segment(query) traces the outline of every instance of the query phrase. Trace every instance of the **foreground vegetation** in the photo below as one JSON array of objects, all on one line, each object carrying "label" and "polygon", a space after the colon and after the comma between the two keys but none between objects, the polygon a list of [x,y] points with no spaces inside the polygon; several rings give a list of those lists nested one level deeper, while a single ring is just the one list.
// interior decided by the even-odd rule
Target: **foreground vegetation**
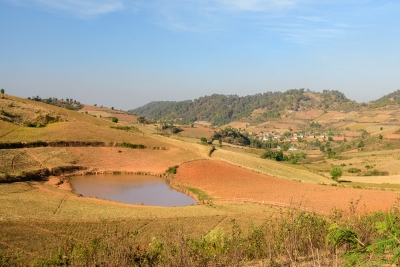
[{"label": "foreground vegetation", "polygon": [[[150,235],[151,239],[145,242],[141,236],[143,231],[149,232],[145,227],[149,222],[145,220],[135,222],[129,219],[107,222],[69,222],[71,223],[59,222],[57,227],[54,222],[40,223],[36,222],[35,230],[51,228],[59,240],[51,246],[42,257],[35,257],[27,261],[24,251],[3,248],[0,254],[0,266],[162,266],[298,266],[333,266],[337,265],[352,266],[380,266],[387,263],[399,264],[400,252],[400,243],[398,239],[400,232],[400,213],[396,206],[391,212],[379,212],[368,214],[356,215],[357,203],[353,203],[348,213],[337,210],[326,216],[301,211],[294,207],[289,209],[274,212],[272,216],[263,216],[262,220],[244,225],[236,220],[237,216],[226,217],[224,227],[221,222],[200,236],[183,220],[166,220],[160,219],[161,223]],[[30,224],[17,222],[12,226],[5,222],[0,222],[1,226],[7,236],[10,228],[21,228]],[[70,233],[61,234],[57,229],[68,228]],[[28,238],[26,245],[35,246],[33,238]],[[36,238],[46,238],[46,231],[41,236]],[[201,223],[194,216],[194,222]],[[222,205],[217,209],[225,209]]]}]

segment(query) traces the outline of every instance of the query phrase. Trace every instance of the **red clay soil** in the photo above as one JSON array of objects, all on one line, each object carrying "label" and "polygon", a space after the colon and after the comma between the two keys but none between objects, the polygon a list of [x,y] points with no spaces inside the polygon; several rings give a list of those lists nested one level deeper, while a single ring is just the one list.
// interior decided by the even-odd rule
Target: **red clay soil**
[{"label": "red clay soil", "polygon": [[400,134],[390,134],[388,135],[384,136],[389,140],[400,139]]},{"label": "red clay soil", "polygon": [[206,192],[213,197],[220,197],[233,199],[244,198],[254,199],[254,201],[276,202],[288,204],[299,205],[303,208],[311,209],[320,212],[329,213],[335,208],[349,211],[350,202],[355,202],[360,199],[357,209],[358,212],[367,212],[381,210],[387,210],[397,203],[398,194],[394,192],[335,187],[292,181],[264,175],[217,160],[201,160],[186,163],[179,167],[177,174],[175,176],[176,181],[182,184],[200,189]]}]

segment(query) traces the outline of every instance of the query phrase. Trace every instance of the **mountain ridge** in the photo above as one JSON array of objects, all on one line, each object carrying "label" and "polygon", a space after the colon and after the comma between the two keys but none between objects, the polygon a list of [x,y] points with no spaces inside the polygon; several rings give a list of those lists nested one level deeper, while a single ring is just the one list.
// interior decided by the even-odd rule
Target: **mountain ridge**
[{"label": "mountain ridge", "polygon": [[[131,113],[136,114],[157,120],[170,120],[185,123],[192,123],[198,120],[210,122],[214,125],[219,126],[235,121],[240,121],[244,120],[261,122],[281,116],[291,111],[305,110],[315,108],[326,110],[341,110],[350,111],[358,108],[361,104],[349,99],[341,92],[334,90],[325,90],[322,92],[316,92],[304,89],[291,89],[284,92],[268,92],[244,96],[214,94],[210,96],[204,96],[193,100],[177,101],[157,101],[151,102],[143,106],[129,111]],[[257,113],[253,112],[258,109]]]}]

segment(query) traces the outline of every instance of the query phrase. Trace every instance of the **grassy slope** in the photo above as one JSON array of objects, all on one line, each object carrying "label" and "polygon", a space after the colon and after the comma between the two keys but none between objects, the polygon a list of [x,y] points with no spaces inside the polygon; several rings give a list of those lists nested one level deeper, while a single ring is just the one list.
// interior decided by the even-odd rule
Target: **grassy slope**
[{"label": "grassy slope", "polygon": [[42,183],[0,184],[0,231],[0,251],[10,254],[21,251],[20,261],[25,264],[41,257],[49,257],[50,253],[70,240],[86,243],[103,236],[106,232],[124,234],[135,232],[136,243],[147,246],[152,238],[164,235],[167,230],[180,231],[184,230],[194,236],[203,235],[216,228],[230,229],[232,218],[241,226],[246,227],[252,222],[257,225],[262,223],[266,216],[270,216],[276,210],[268,207],[240,204],[229,204],[213,206],[201,205],[171,208],[130,205],[100,199],[82,198],[71,193]]},{"label": "grassy slope", "polygon": [[[0,238],[0,251],[24,251],[20,259],[24,262],[47,255],[48,251],[54,251],[70,235],[75,239],[86,242],[102,235],[110,227],[122,227],[121,232],[139,230],[138,242],[148,243],[153,236],[161,235],[169,225],[191,226],[191,232],[195,235],[203,234],[230,221],[226,219],[229,215],[246,224],[250,224],[250,218],[257,222],[261,210],[269,209],[264,207],[253,207],[245,209],[251,214],[242,220],[242,207],[237,205],[225,205],[217,208],[203,205],[190,207],[168,208],[126,205],[105,200],[80,198],[73,194],[42,183],[15,183],[11,184],[0,184],[0,227],[2,234]],[[153,147],[165,147],[167,150],[139,150],[110,147],[56,147],[4,150],[0,150],[1,170],[10,173],[25,170],[32,170],[45,167],[52,167],[75,164],[105,170],[163,172],[170,166],[177,165],[187,161],[202,158],[208,155],[209,147],[155,135],[153,130],[142,128],[144,132],[115,130],[109,127],[116,124],[89,115],[15,97],[7,96],[9,100],[21,106],[28,104],[34,115],[37,110],[49,114],[59,114],[67,121],[50,124],[42,128],[29,128],[0,120],[0,142],[21,142],[62,140],[67,141],[91,141],[139,143]]]},{"label": "grassy slope", "polygon": [[[148,131],[132,130],[128,131],[114,129],[110,127],[118,125],[105,119],[97,118],[86,114],[16,97],[6,96],[0,103],[1,107],[11,113],[16,114],[20,120],[17,124],[0,120],[0,142],[23,142],[46,141],[101,141],[107,144],[111,142],[116,143],[128,142],[153,147],[164,148],[160,150],[146,149],[142,150],[111,147],[47,148],[0,150],[0,174],[18,174],[23,171],[71,165],[83,166],[100,170],[144,172],[163,173],[168,167],[180,164],[187,161],[206,157],[209,149],[195,144],[185,144],[180,141],[156,135]],[[27,121],[35,117],[37,113],[59,116],[62,121],[49,124],[45,127],[38,128],[21,126],[20,121]],[[112,113],[118,111],[107,110]]]}]

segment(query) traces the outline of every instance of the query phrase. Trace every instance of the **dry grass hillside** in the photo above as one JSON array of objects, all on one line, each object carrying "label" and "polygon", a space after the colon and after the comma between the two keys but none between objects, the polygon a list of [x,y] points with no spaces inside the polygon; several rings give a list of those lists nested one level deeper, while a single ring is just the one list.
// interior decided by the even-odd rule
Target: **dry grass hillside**
[{"label": "dry grass hillside", "polygon": [[[65,166],[78,166],[97,171],[117,171],[140,172],[162,173],[171,166],[178,165],[183,162],[207,156],[208,151],[203,147],[196,148],[196,145],[186,145],[174,140],[146,132],[139,129],[132,118],[128,124],[128,119],[135,116],[124,114],[115,114],[119,112],[109,109],[104,109],[112,115],[120,116],[121,120],[117,123],[111,122],[108,117],[102,118],[93,116],[85,113],[69,110],[30,100],[5,95],[0,100],[0,109],[3,115],[0,121],[0,143],[61,142],[66,142],[65,147],[44,147],[13,149],[0,149],[1,158],[0,167],[0,176],[4,177],[10,175],[20,175],[24,172]],[[58,119],[39,126],[29,127],[28,123],[35,123],[48,116]],[[122,142],[145,146],[144,150],[121,147]],[[67,145],[71,142],[89,142],[86,146]],[[99,147],[91,147],[90,142],[98,142],[104,143]],[[194,146],[194,149],[187,149],[188,146]],[[85,106],[86,109],[91,110],[89,107]],[[126,122],[122,122],[124,117]]]}]

